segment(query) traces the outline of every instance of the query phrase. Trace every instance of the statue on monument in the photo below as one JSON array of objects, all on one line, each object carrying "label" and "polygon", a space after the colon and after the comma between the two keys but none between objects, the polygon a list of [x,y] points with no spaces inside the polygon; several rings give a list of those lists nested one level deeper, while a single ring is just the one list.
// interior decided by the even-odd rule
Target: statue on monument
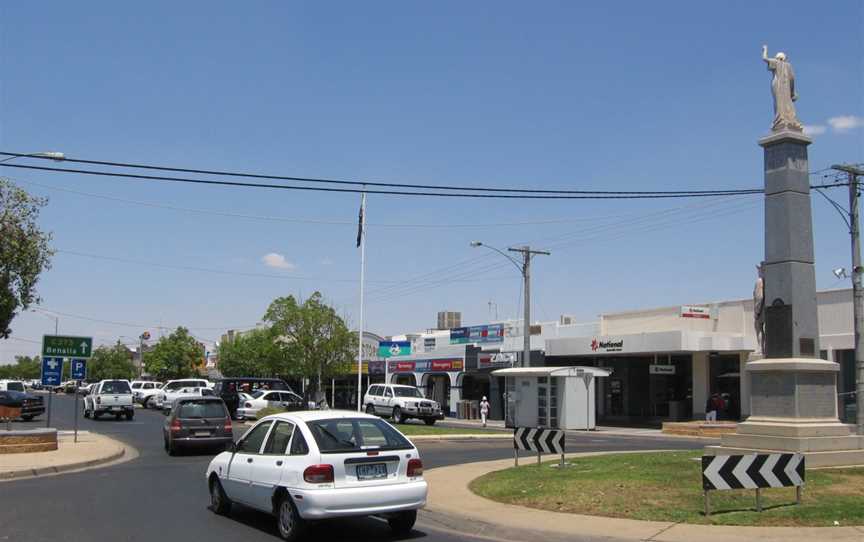
[{"label": "statue on monument", "polygon": [[764,334],[765,320],[764,287],[764,261],[756,266],[757,272],[757,278],[754,287],[753,293],[754,309],[754,325],[760,354],[765,352],[765,338]]},{"label": "statue on monument", "polygon": [[784,52],[778,52],[773,59],[768,57],[768,46],[763,44],[762,58],[767,64],[768,70],[773,72],[772,89],[775,116],[772,126],[772,131],[777,132],[788,130],[799,132],[803,132],[803,127],[797,117],[794,103],[798,97],[795,88],[795,79],[793,70]]}]

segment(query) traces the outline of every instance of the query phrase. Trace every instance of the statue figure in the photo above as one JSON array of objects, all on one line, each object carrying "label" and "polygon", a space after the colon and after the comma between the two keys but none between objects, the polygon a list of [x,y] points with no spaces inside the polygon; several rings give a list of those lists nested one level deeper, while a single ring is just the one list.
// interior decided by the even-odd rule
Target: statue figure
[{"label": "statue figure", "polygon": [[764,283],[764,261],[756,266],[757,272],[757,277],[753,292],[754,309],[754,324],[759,351],[761,353],[765,353],[765,339],[764,332],[765,322]]},{"label": "statue figure", "polygon": [[772,89],[775,117],[772,126],[772,132],[787,130],[802,132],[804,128],[797,117],[794,103],[798,97],[795,88],[795,79],[793,70],[791,65],[787,60],[785,53],[779,51],[773,59],[768,57],[768,50],[767,45],[763,45],[762,58],[767,64],[768,70],[773,72]]}]

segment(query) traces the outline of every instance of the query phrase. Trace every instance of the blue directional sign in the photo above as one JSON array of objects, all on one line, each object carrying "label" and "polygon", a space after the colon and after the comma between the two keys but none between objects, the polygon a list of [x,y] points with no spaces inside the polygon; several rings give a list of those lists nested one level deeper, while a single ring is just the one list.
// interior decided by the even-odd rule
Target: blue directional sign
[{"label": "blue directional sign", "polygon": [[56,386],[61,385],[63,365],[63,358],[46,357],[42,359],[42,369],[41,378],[43,386]]},{"label": "blue directional sign", "polygon": [[86,380],[86,359],[73,359],[71,362],[71,380]]}]

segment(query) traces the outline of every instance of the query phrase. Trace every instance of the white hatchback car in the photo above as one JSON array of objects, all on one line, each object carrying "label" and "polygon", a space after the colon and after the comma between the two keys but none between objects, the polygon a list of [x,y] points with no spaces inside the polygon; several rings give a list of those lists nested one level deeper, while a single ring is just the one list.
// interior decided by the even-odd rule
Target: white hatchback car
[{"label": "white hatchback car", "polygon": [[394,531],[399,535],[409,534],[416,520],[417,510],[425,506],[428,488],[423,476],[423,467],[418,450],[409,440],[391,425],[375,416],[345,411],[304,411],[278,414],[263,418],[246,432],[230,451],[219,454],[211,462],[206,471],[212,511],[226,515],[234,501],[276,516],[279,533],[284,540],[293,541],[300,538],[308,521],[343,517],[376,515],[386,518]]}]

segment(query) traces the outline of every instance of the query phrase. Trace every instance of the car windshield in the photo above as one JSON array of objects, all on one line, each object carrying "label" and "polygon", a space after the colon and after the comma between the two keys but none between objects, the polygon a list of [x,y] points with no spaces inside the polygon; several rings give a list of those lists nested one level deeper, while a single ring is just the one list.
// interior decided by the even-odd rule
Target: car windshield
[{"label": "car windshield", "polygon": [[10,382],[8,383],[7,384],[7,390],[11,391],[15,391],[24,392],[25,390],[23,384],[20,382]]},{"label": "car windshield", "polygon": [[171,391],[180,389],[186,387],[190,387],[190,382],[186,381],[179,381],[177,382],[173,382],[166,384],[165,389],[167,391]]},{"label": "car windshield", "polygon": [[258,399],[262,397],[266,391],[264,390],[260,390],[258,391],[253,393],[250,397],[254,399]]},{"label": "car windshield", "polygon": [[220,401],[185,401],[180,404],[177,416],[179,418],[222,418],[226,417],[225,409]]},{"label": "car windshield", "polygon": [[106,394],[127,394],[132,393],[128,382],[124,381],[107,381],[102,385],[101,393]]},{"label": "car windshield", "polygon": [[379,419],[363,418],[340,418],[311,421],[307,424],[313,435],[321,453],[345,453],[358,452],[369,449],[389,450],[412,449],[411,444],[397,431],[387,423]]},{"label": "car windshield", "polygon": [[393,387],[396,397],[408,397],[423,398],[423,396],[417,388],[409,388]]}]

